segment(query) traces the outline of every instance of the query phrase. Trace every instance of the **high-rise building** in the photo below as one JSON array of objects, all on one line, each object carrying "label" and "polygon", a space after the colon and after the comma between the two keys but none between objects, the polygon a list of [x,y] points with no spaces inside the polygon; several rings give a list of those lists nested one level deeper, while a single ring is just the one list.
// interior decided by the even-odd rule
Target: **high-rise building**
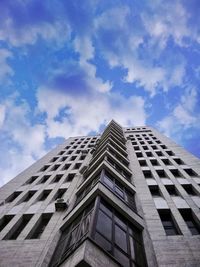
[{"label": "high-rise building", "polygon": [[27,267],[37,266],[44,267],[107,267],[123,266],[128,267],[160,266],[193,267],[200,266],[200,196],[200,161],[195,157],[169,139],[150,127],[141,127],[123,128],[112,120],[102,134],[97,136],[91,136],[71,137],[0,189],[0,267],[7,267],[13,266]]}]

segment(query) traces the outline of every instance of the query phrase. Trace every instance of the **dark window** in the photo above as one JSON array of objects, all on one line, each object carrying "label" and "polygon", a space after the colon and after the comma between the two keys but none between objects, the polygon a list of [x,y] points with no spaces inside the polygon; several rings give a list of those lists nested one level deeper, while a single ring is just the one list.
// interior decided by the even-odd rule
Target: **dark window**
[{"label": "dark window", "polygon": [[61,153],[60,151],[58,155],[62,155],[66,152],[65,151],[61,151]]},{"label": "dark window", "polygon": [[22,192],[23,191],[19,191],[12,193],[7,199],[6,197],[5,203],[9,203],[14,201]]},{"label": "dark window", "polygon": [[139,150],[139,146],[134,146],[134,148],[133,146],[134,150]]},{"label": "dark window", "polygon": [[66,182],[71,182],[75,176],[75,173],[69,173],[65,181]]},{"label": "dark window", "polygon": [[168,148],[164,145],[160,145],[161,148],[166,149]]},{"label": "dark window", "polygon": [[146,160],[139,160],[140,167],[141,166],[147,166],[147,164]]},{"label": "dark window", "polygon": [[163,163],[166,165],[171,165],[171,161],[170,163],[169,159],[162,159]]},{"label": "dark window", "polygon": [[174,176],[175,177],[182,177],[182,175],[178,169],[174,169],[170,170],[171,172]]},{"label": "dark window", "polygon": [[143,174],[145,177],[146,178],[152,178],[153,177],[151,171],[149,170],[145,170],[144,169]]},{"label": "dark window", "polygon": [[175,154],[171,151],[169,150],[165,152],[170,156],[173,156]]},{"label": "dark window", "polygon": [[42,167],[39,171],[44,172],[42,171],[46,171],[50,166],[51,165],[46,165]]},{"label": "dark window", "polygon": [[157,186],[149,186],[149,189],[152,195],[152,197],[160,197],[161,195],[159,189],[159,187]]},{"label": "dark window", "polygon": [[59,174],[57,174],[53,180],[52,182],[55,183],[59,182],[61,179],[63,175]]},{"label": "dark window", "polygon": [[58,199],[62,198],[62,197],[67,190],[68,189],[59,189],[56,194],[55,196],[55,200]]},{"label": "dark window", "polygon": [[152,152],[148,151],[147,153],[146,151],[146,155],[149,157],[152,157],[153,156]]},{"label": "dark window", "polygon": [[178,194],[174,185],[165,185],[165,186],[167,190],[171,197],[172,196],[178,196]]},{"label": "dark window", "polygon": [[102,177],[102,182],[110,189],[120,198],[127,203],[130,207],[131,208],[135,210],[136,208],[135,204],[134,193],[133,193],[130,191],[116,179],[108,172],[103,170]]},{"label": "dark window", "polygon": [[36,239],[40,238],[45,229],[49,222],[51,218],[52,214],[50,213],[45,213],[47,214],[42,214],[42,215],[36,224],[35,230],[34,228],[27,237],[26,239]]},{"label": "dark window", "polygon": [[192,185],[190,184],[185,184],[187,185],[182,185],[185,190],[188,194],[194,196],[192,195],[196,195],[196,192],[194,190]]},{"label": "dark window", "polygon": [[156,154],[159,156],[163,156],[163,153],[160,151],[156,151]]},{"label": "dark window", "polygon": [[156,170],[157,173],[160,178],[166,178],[167,176],[165,171],[163,170]]},{"label": "dark window", "polygon": [[63,156],[60,160],[61,162],[65,161],[68,157],[67,156]]},{"label": "dark window", "polygon": [[177,164],[182,165],[185,163],[179,158],[173,158],[173,159]]},{"label": "dark window", "polygon": [[141,157],[143,157],[143,154],[141,152],[137,152],[136,155],[138,158]]},{"label": "dark window", "polygon": [[152,147],[152,149],[156,150],[157,148],[157,146],[155,145],[150,146]]},{"label": "dark window", "polygon": [[59,157],[55,157],[51,159],[51,162],[55,162],[58,158]]},{"label": "dark window", "polygon": [[151,160],[150,161],[153,166],[158,166],[159,165],[157,160],[156,159],[153,159]]},{"label": "dark window", "polygon": [[14,216],[15,215],[5,215],[5,216],[1,218],[0,223],[0,232],[4,229]]},{"label": "dark window", "polygon": [[70,166],[70,164],[65,164],[62,170],[68,170]]},{"label": "dark window", "polygon": [[38,184],[43,183],[45,183],[50,177],[50,175],[46,175],[44,176],[43,176],[41,180],[40,180]]},{"label": "dark window", "polygon": [[9,232],[3,239],[6,240],[13,240],[17,239],[17,238],[26,226],[32,217],[34,215],[30,214],[26,214],[25,216],[24,214],[12,228]]},{"label": "dark window", "polygon": [[61,165],[58,164],[54,165],[51,169],[51,171],[53,171],[57,170],[60,166]]},{"label": "dark window", "polygon": [[104,202],[101,202],[99,208],[97,220],[96,229],[94,234],[94,238],[97,243],[101,247],[106,251],[114,256],[117,261],[123,266],[146,266],[144,253],[142,241],[140,232],[110,206]]},{"label": "dark window", "polygon": [[199,222],[198,224],[196,219],[195,221],[192,213],[190,209],[181,209],[179,210],[182,216],[190,231],[192,235],[199,235],[200,233],[200,229]]},{"label": "dark window", "polygon": [[50,190],[44,190],[40,196],[38,200],[38,201],[42,201],[46,200],[46,199],[50,193],[52,191]]},{"label": "dark window", "polygon": [[68,154],[72,154],[73,150],[70,150],[66,153]]},{"label": "dark window", "polygon": [[72,156],[70,159],[70,161],[74,161],[75,160],[77,156]]},{"label": "dark window", "polygon": [[22,198],[21,202],[28,202],[36,192],[37,191],[30,191],[24,196],[26,197]]},{"label": "dark window", "polygon": [[29,179],[28,180],[28,181],[24,183],[27,184],[31,184],[39,177],[37,176],[33,176]]},{"label": "dark window", "polygon": [[199,176],[190,168],[186,169],[183,170],[190,176]]},{"label": "dark window", "polygon": [[81,155],[80,160],[84,160],[86,157],[86,155]]},{"label": "dark window", "polygon": [[81,163],[77,163],[74,165],[74,169],[79,169],[81,165]]},{"label": "dark window", "polygon": [[166,235],[179,235],[179,233],[176,227],[170,211],[171,210],[158,210],[159,215],[163,225],[163,227],[166,233]]}]

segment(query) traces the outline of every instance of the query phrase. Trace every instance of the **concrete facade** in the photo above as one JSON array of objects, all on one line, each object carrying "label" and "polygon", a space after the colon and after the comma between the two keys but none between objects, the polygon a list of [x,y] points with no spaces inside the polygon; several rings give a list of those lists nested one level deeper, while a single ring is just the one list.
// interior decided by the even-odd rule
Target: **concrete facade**
[{"label": "concrete facade", "polygon": [[200,161],[195,157],[169,139],[150,127],[141,127],[123,128],[112,120],[101,135],[91,136],[71,137],[64,142],[0,189],[0,267],[19,266],[63,267],[80,266],[102,267],[107,266],[175,266],[182,266],[195,267],[200,266],[200,231],[199,227],[200,215]]}]

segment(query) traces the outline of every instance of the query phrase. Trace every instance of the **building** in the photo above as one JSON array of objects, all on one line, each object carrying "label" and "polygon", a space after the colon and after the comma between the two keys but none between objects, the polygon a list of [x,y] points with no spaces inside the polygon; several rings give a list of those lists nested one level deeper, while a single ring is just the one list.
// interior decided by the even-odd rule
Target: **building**
[{"label": "building", "polygon": [[65,267],[97,267],[136,266],[140,267],[173,266],[183,266],[194,267],[200,266],[200,215],[199,211],[200,205],[200,161],[195,157],[151,127],[143,127],[123,128],[112,120],[100,136],[71,137],[0,189],[0,267],[16,266]]}]

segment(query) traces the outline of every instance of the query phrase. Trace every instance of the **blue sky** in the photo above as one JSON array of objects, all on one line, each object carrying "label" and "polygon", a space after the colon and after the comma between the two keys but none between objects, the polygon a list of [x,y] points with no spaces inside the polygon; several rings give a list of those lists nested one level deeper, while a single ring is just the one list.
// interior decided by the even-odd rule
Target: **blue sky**
[{"label": "blue sky", "polygon": [[0,139],[1,143],[0,178],[0,185],[4,184],[69,136],[84,135],[99,132],[113,118],[124,126],[132,126],[151,125],[171,138],[197,156],[200,156],[199,130],[200,125],[200,4],[198,0],[183,1],[139,0],[87,0],[83,1],[73,0],[66,1],[62,0],[0,0]]}]

